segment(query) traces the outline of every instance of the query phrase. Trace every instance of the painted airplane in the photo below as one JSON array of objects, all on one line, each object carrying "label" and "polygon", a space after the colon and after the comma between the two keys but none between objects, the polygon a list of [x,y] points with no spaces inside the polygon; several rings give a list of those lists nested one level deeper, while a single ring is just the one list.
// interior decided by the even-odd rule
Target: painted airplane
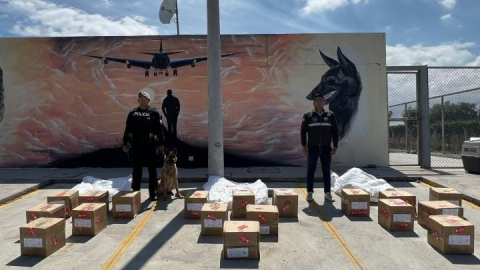
[{"label": "painted airplane", "polygon": [[[149,77],[149,70],[152,68],[154,71],[154,76],[161,75],[169,76],[168,68],[173,70],[173,76],[178,76],[177,68],[190,65],[191,67],[195,67],[198,62],[202,62],[207,60],[207,56],[189,58],[177,59],[170,59],[170,55],[186,52],[184,50],[180,51],[174,51],[168,52],[163,49],[163,41],[161,41],[159,50],[153,53],[145,52],[141,52],[141,54],[151,55],[153,56],[152,61],[121,58],[108,57],[104,56],[89,55],[85,54],[79,54],[79,55],[103,60],[104,64],[108,64],[110,61],[115,62],[127,64],[126,65],[127,68],[136,67],[145,69],[145,77]],[[222,54],[221,57],[225,57],[232,56],[239,53],[229,53],[227,54]]]}]

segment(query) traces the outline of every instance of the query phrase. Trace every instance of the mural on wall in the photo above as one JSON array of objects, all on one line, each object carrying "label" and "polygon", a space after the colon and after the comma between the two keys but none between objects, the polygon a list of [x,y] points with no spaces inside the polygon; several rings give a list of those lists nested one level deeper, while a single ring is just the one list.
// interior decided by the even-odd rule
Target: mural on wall
[{"label": "mural on wall", "polygon": [[329,109],[334,112],[338,123],[339,133],[340,139],[343,138],[348,131],[353,117],[357,111],[360,96],[362,88],[361,78],[357,71],[355,64],[348,59],[342,52],[339,46],[337,52],[338,61],[328,57],[320,51],[321,56],[330,69],[322,76],[319,84],[307,95],[307,99],[312,100],[315,95],[319,94],[323,95],[326,104],[329,104]]},{"label": "mural on wall", "polygon": [[[179,100],[182,108],[178,117],[178,145],[180,167],[206,167],[208,138],[207,113],[207,59],[206,36],[180,36],[154,37],[136,37],[21,38],[0,38],[0,102],[0,167],[129,167],[128,156],[121,151],[120,145],[128,112],[136,106],[138,91],[146,91],[152,96],[151,105],[160,110],[169,88]],[[387,118],[378,110],[386,109],[385,38],[383,34],[307,34],[303,35],[246,35],[222,36],[222,83],[224,114],[225,165],[237,167],[246,166],[297,166],[306,164],[306,158],[302,155],[299,132],[302,115],[313,108],[310,95],[317,91],[325,95],[330,110],[334,111],[340,124],[341,133],[340,150],[332,162],[345,165],[388,164],[387,131]],[[327,56],[337,53],[337,60]]]}]

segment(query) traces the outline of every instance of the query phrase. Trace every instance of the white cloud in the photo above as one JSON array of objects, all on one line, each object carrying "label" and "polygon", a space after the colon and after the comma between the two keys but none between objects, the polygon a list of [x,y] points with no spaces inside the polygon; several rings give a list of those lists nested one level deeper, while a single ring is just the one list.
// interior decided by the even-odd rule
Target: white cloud
[{"label": "white cloud", "polygon": [[408,65],[419,65],[442,66],[464,66],[474,63],[476,56],[468,50],[475,46],[475,43],[470,42],[461,43],[457,42],[447,43],[435,46],[424,46],[420,44],[411,46],[406,46],[402,44],[398,44],[394,46],[387,46],[387,65],[401,66]]},{"label": "white cloud", "polygon": [[0,14],[0,19],[7,19],[11,17],[7,14]]},{"label": "white cloud", "polygon": [[317,12],[321,12],[335,10],[342,7],[352,4],[355,4],[366,3],[370,0],[303,0],[306,1],[306,5],[302,8],[301,12],[304,14],[309,14]]},{"label": "white cloud", "polygon": [[446,21],[450,19],[452,19],[452,17],[451,13],[445,15],[439,18],[441,19],[439,20]]},{"label": "white cloud", "polygon": [[447,9],[453,9],[456,4],[457,0],[440,0],[440,4],[443,6]]},{"label": "white cloud", "polygon": [[420,30],[420,28],[418,27],[414,27],[410,29],[408,29],[407,28],[406,33],[410,33],[411,32]]},{"label": "white cloud", "polygon": [[107,7],[111,7],[113,3],[112,4],[112,0],[102,0],[103,5]]},{"label": "white cloud", "polygon": [[89,14],[82,10],[70,7],[65,7],[41,0],[0,0],[0,7],[8,12],[18,14],[26,17],[26,19],[17,22],[9,32],[23,36],[105,36],[116,35],[120,36],[129,35],[157,35],[158,31],[157,27],[144,24],[140,17],[133,18],[129,16],[119,19],[108,18],[98,14]]},{"label": "white cloud", "polygon": [[469,66],[479,66],[480,68],[480,56],[478,56],[475,60],[467,64]]}]

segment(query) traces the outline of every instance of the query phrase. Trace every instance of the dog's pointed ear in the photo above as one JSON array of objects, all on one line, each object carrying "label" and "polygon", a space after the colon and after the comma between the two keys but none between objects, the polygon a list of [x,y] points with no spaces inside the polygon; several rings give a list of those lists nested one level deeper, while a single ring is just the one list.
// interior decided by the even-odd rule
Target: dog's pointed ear
[{"label": "dog's pointed ear", "polygon": [[337,56],[339,60],[340,64],[340,67],[346,72],[351,75],[356,75],[357,71],[355,64],[348,59],[343,53],[340,48],[339,46],[337,49]]},{"label": "dog's pointed ear", "polygon": [[339,64],[340,63],[335,60],[327,56],[320,51],[322,50],[319,50],[320,54],[324,61],[329,67],[338,66]]}]

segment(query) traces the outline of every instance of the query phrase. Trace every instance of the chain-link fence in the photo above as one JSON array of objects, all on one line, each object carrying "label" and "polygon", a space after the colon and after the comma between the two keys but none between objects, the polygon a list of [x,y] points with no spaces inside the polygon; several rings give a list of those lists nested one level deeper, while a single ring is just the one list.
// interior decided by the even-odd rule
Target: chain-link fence
[{"label": "chain-link fence", "polygon": [[417,108],[416,97],[416,73],[388,73],[388,79],[389,123],[389,147],[390,165],[418,165],[418,155]]},{"label": "chain-link fence", "polygon": [[429,72],[430,110],[430,130],[431,138],[430,140],[432,167],[462,167],[461,152],[463,142],[471,137],[480,137],[480,68],[461,67],[430,67]]},{"label": "chain-link fence", "polygon": [[[473,137],[480,137],[480,67],[428,67],[429,87],[429,101],[431,165],[433,167],[462,167],[461,152],[463,142]],[[418,165],[418,155],[417,151],[418,143],[416,91],[417,83],[415,73],[388,73],[389,112],[389,137],[390,165]]]}]

